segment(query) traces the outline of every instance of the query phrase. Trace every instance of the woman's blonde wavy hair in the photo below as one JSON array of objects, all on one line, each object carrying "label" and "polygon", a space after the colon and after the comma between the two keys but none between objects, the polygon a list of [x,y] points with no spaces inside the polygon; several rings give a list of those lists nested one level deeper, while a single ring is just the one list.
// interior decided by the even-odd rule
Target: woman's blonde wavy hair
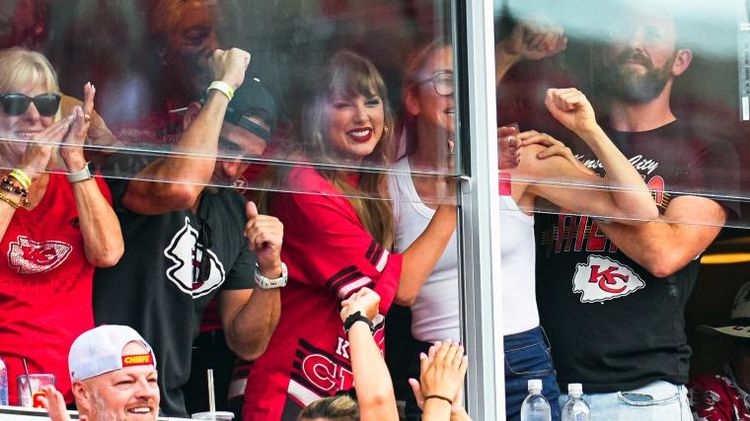
[{"label": "woman's blonde wavy hair", "polygon": [[360,417],[358,403],[348,396],[343,395],[324,398],[314,401],[305,407],[298,417],[298,421],[307,420],[312,420],[322,418],[328,421],[359,421]]}]

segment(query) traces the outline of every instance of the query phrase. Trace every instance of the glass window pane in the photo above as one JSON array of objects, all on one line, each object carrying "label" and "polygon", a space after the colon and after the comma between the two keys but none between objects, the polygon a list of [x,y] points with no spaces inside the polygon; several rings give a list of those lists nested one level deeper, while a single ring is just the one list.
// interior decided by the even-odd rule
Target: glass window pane
[{"label": "glass window pane", "polygon": [[[546,1],[523,2],[505,1],[496,3],[498,78],[498,122],[504,126],[516,126],[517,137],[538,144],[531,151],[555,144],[569,147],[577,161],[600,177],[594,179],[576,171],[567,150],[555,147],[554,157],[538,160],[534,153],[522,156],[531,168],[507,169],[515,185],[530,185],[551,202],[525,206],[526,210],[553,211],[561,207],[572,213],[608,218],[650,219],[647,209],[635,207],[645,188],[650,190],[662,215],[671,201],[683,202],[682,197],[701,197],[720,204],[727,216],[716,218],[703,212],[667,212],[670,222],[716,225],[747,225],[741,211],[748,195],[745,172],[748,161],[743,145],[746,135],[744,44],[743,36],[747,21],[745,5],[735,1],[712,5],[704,2],[642,1],[625,3],[581,0],[563,5]],[[576,108],[547,90],[572,88],[584,94],[587,113],[589,123],[598,122],[596,136],[591,133],[593,125],[582,127],[575,123]],[[622,153],[643,179],[617,171],[617,167],[597,145],[605,134]]]}]

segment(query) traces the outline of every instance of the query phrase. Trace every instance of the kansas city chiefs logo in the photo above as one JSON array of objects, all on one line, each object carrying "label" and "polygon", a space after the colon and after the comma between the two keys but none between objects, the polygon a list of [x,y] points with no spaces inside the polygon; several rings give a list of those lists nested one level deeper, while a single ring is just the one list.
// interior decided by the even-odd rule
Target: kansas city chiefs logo
[{"label": "kansas city chiefs logo", "polygon": [[[223,265],[210,249],[206,250],[202,245],[198,246],[198,231],[190,225],[190,219],[186,216],[184,225],[175,235],[163,253],[174,264],[167,269],[166,276],[173,283],[183,292],[190,295],[194,298],[199,298],[217,289],[223,282],[225,278],[225,271]],[[197,282],[200,263],[203,258],[203,249],[206,253],[205,258],[209,260],[207,267],[209,271],[207,279],[203,282]]]},{"label": "kansas city chiefs logo", "polygon": [[22,275],[28,275],[37,274],[50,271],[61,265],[67,258],[72,250],[72,246],[64,242],[51,240],[52,241],[37,242],[24,236],[18,236],[15,242],[9,242],[8,259],[8,266]]},{"label": "kansas city chiefs logo", "polygon": [[635,292],[645,287],[645,283],[639,275],[626,265],[607,257],[596,255],[589,255],[587,263],[577,263],[573,279],[573,293],[582,293],[580,299],[581,303],[588,303],[601,302],[626,296]]}]

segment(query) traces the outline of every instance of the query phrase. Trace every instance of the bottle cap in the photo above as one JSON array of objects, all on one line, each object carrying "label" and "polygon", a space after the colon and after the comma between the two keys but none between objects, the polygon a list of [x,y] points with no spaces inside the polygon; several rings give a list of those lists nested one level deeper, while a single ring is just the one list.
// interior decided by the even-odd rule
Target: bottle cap
[{"label": "bottle cap", "polygon": [[530,392],[533,391],[541,391],[542,389],[542,380],[538,379],[530,379],[532,380],[528,380],[528,389]]},{"label": "bottle cap", "polygon": [[582,384],[580,383],[571,383],[569,384],[568,385],[568,394],[581,394],[583,393]]}]

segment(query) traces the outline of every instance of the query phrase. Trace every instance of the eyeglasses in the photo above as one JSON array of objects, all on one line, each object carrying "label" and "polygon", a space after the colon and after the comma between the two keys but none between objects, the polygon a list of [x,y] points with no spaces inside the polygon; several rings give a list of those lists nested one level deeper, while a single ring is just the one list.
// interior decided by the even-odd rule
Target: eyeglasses
[{"label": "eyeglasses", "polygon": [[11,116],[19,116],[25,113],[28,109],[32,101],[40,115],[48,117],[53,116],[57,113],[61,98],[60,94],[50,93],[43,94],[33,97],[33,98],[20,93],[7,93],[0,96],[3,107],[5,113]]},{"label": "eyeglasses", "polygon": [[441,96],[451,96],[454,92],[454,77],[453,72],[449,71],[441,71],[436,73],[432,76],[430,78],[418,81],[420,84],[429,82],[433,83],[436,93]]},{"label": "eyeglasses", "polygon": [[[210,226],[207,221],[199,217],[200,226],[195,247],[193,250],[193,263],[194,283],[202,283],[207,281],[209,277],[211,269],[210,259],[208,256],[209,250],[212,246],[212,231]],[[200,262],[197,257],[198,249],[201,250]],[[196,267],[197,265],[197,276],[195,273]]]}]

